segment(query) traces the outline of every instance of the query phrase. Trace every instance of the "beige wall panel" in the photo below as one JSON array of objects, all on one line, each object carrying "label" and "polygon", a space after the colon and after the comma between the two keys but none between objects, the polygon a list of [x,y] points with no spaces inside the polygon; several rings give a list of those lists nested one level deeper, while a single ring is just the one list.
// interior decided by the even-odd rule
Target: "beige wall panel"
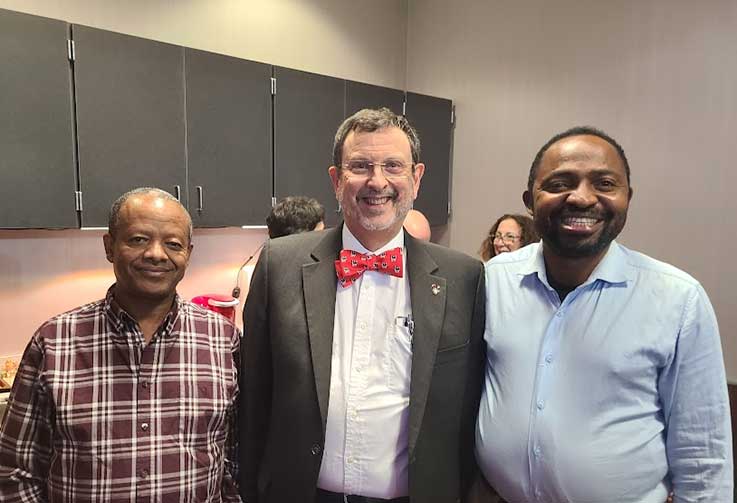
[{"label": "beige wall panel", "polygon": [[626,245],[684,269],[701,281],[712,299],[720,324],[728,376],[737,381],[737,266],[737,200],[732,193],[737,185],[737,2],[726,0],[695,2],[684,0],[635,0],[600,2],[530,0],[522,2],[490,1],[410,0],[408,22],[407,86],[416,91],[454,98],[458,110],[455,137],[452,219],[448,231],[450,246],[474,254],[493,220],[504,211],[523,211],[521,196],[535,151],[552,135],[573,125],[588,124],[603,128],[621,142],[629,156],[635,193],[626,228],[620,240]]}]

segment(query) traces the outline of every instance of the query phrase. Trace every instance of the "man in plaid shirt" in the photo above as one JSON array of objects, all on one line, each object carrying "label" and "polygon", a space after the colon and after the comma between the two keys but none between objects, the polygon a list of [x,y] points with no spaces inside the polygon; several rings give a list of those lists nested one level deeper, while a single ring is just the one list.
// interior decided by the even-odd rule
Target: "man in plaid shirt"
[{"label": "man in plaid shirt", "polygon": [[111,208],[108,233],[103,237],[107,259],[113,264],[116,281],[105,298],[50,319],[37,330],[24,353],[0,434],[0,501],[7,502],[204,502],[239,501],[234,426],[238,392],[239,330],[226,319],[179,298],[175,288],[184,275],[192,251],[190,215],[173,196],[158,189],[144,188],[125,193]]}]

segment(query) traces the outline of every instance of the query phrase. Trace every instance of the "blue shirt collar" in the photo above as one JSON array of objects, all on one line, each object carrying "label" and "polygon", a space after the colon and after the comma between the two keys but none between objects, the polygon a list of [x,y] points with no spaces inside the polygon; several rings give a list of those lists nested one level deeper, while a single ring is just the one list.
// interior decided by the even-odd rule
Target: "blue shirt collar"
[{"label": "blue shirt collar", "polygon": [[[612,241],[607,252],[586,281],[581,286],[592,283],[598,280],[613,284],[624,283],[633,279],[631,268],[625,251],[616,241]],[[542,241],[529,246],[536,248],[530,254],[528,258],[520,268],[518,274],[524,276],[536,274],[541,281],[548,286],[550,286],[547,277],[543,253]]]}]

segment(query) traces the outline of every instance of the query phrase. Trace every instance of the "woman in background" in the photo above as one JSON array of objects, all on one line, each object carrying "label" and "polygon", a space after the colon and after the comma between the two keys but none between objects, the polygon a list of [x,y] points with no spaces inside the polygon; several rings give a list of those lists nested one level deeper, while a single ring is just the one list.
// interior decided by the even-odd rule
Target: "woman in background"
[{"label": "woman in background", "polygon": [[501,253],[513,251],[529,244],[535,242],[539,239],[531,218],[518,214],[503,214],[492,226],[487,236],[483,241],[479,252],[484,262]]}]

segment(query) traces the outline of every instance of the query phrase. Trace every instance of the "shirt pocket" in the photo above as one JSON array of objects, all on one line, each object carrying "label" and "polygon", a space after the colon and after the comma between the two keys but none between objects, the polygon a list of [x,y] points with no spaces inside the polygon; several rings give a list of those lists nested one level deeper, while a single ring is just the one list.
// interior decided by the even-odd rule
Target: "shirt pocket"
[{"label": "shirt pocket", "polygon": [[400,394],[403,396],[409,396],[412,359],[412,336],[408,327],[399,325],[396,321],[390,327],[387,333],[386,348],[386,367],[387,387],[392,391]]}]

